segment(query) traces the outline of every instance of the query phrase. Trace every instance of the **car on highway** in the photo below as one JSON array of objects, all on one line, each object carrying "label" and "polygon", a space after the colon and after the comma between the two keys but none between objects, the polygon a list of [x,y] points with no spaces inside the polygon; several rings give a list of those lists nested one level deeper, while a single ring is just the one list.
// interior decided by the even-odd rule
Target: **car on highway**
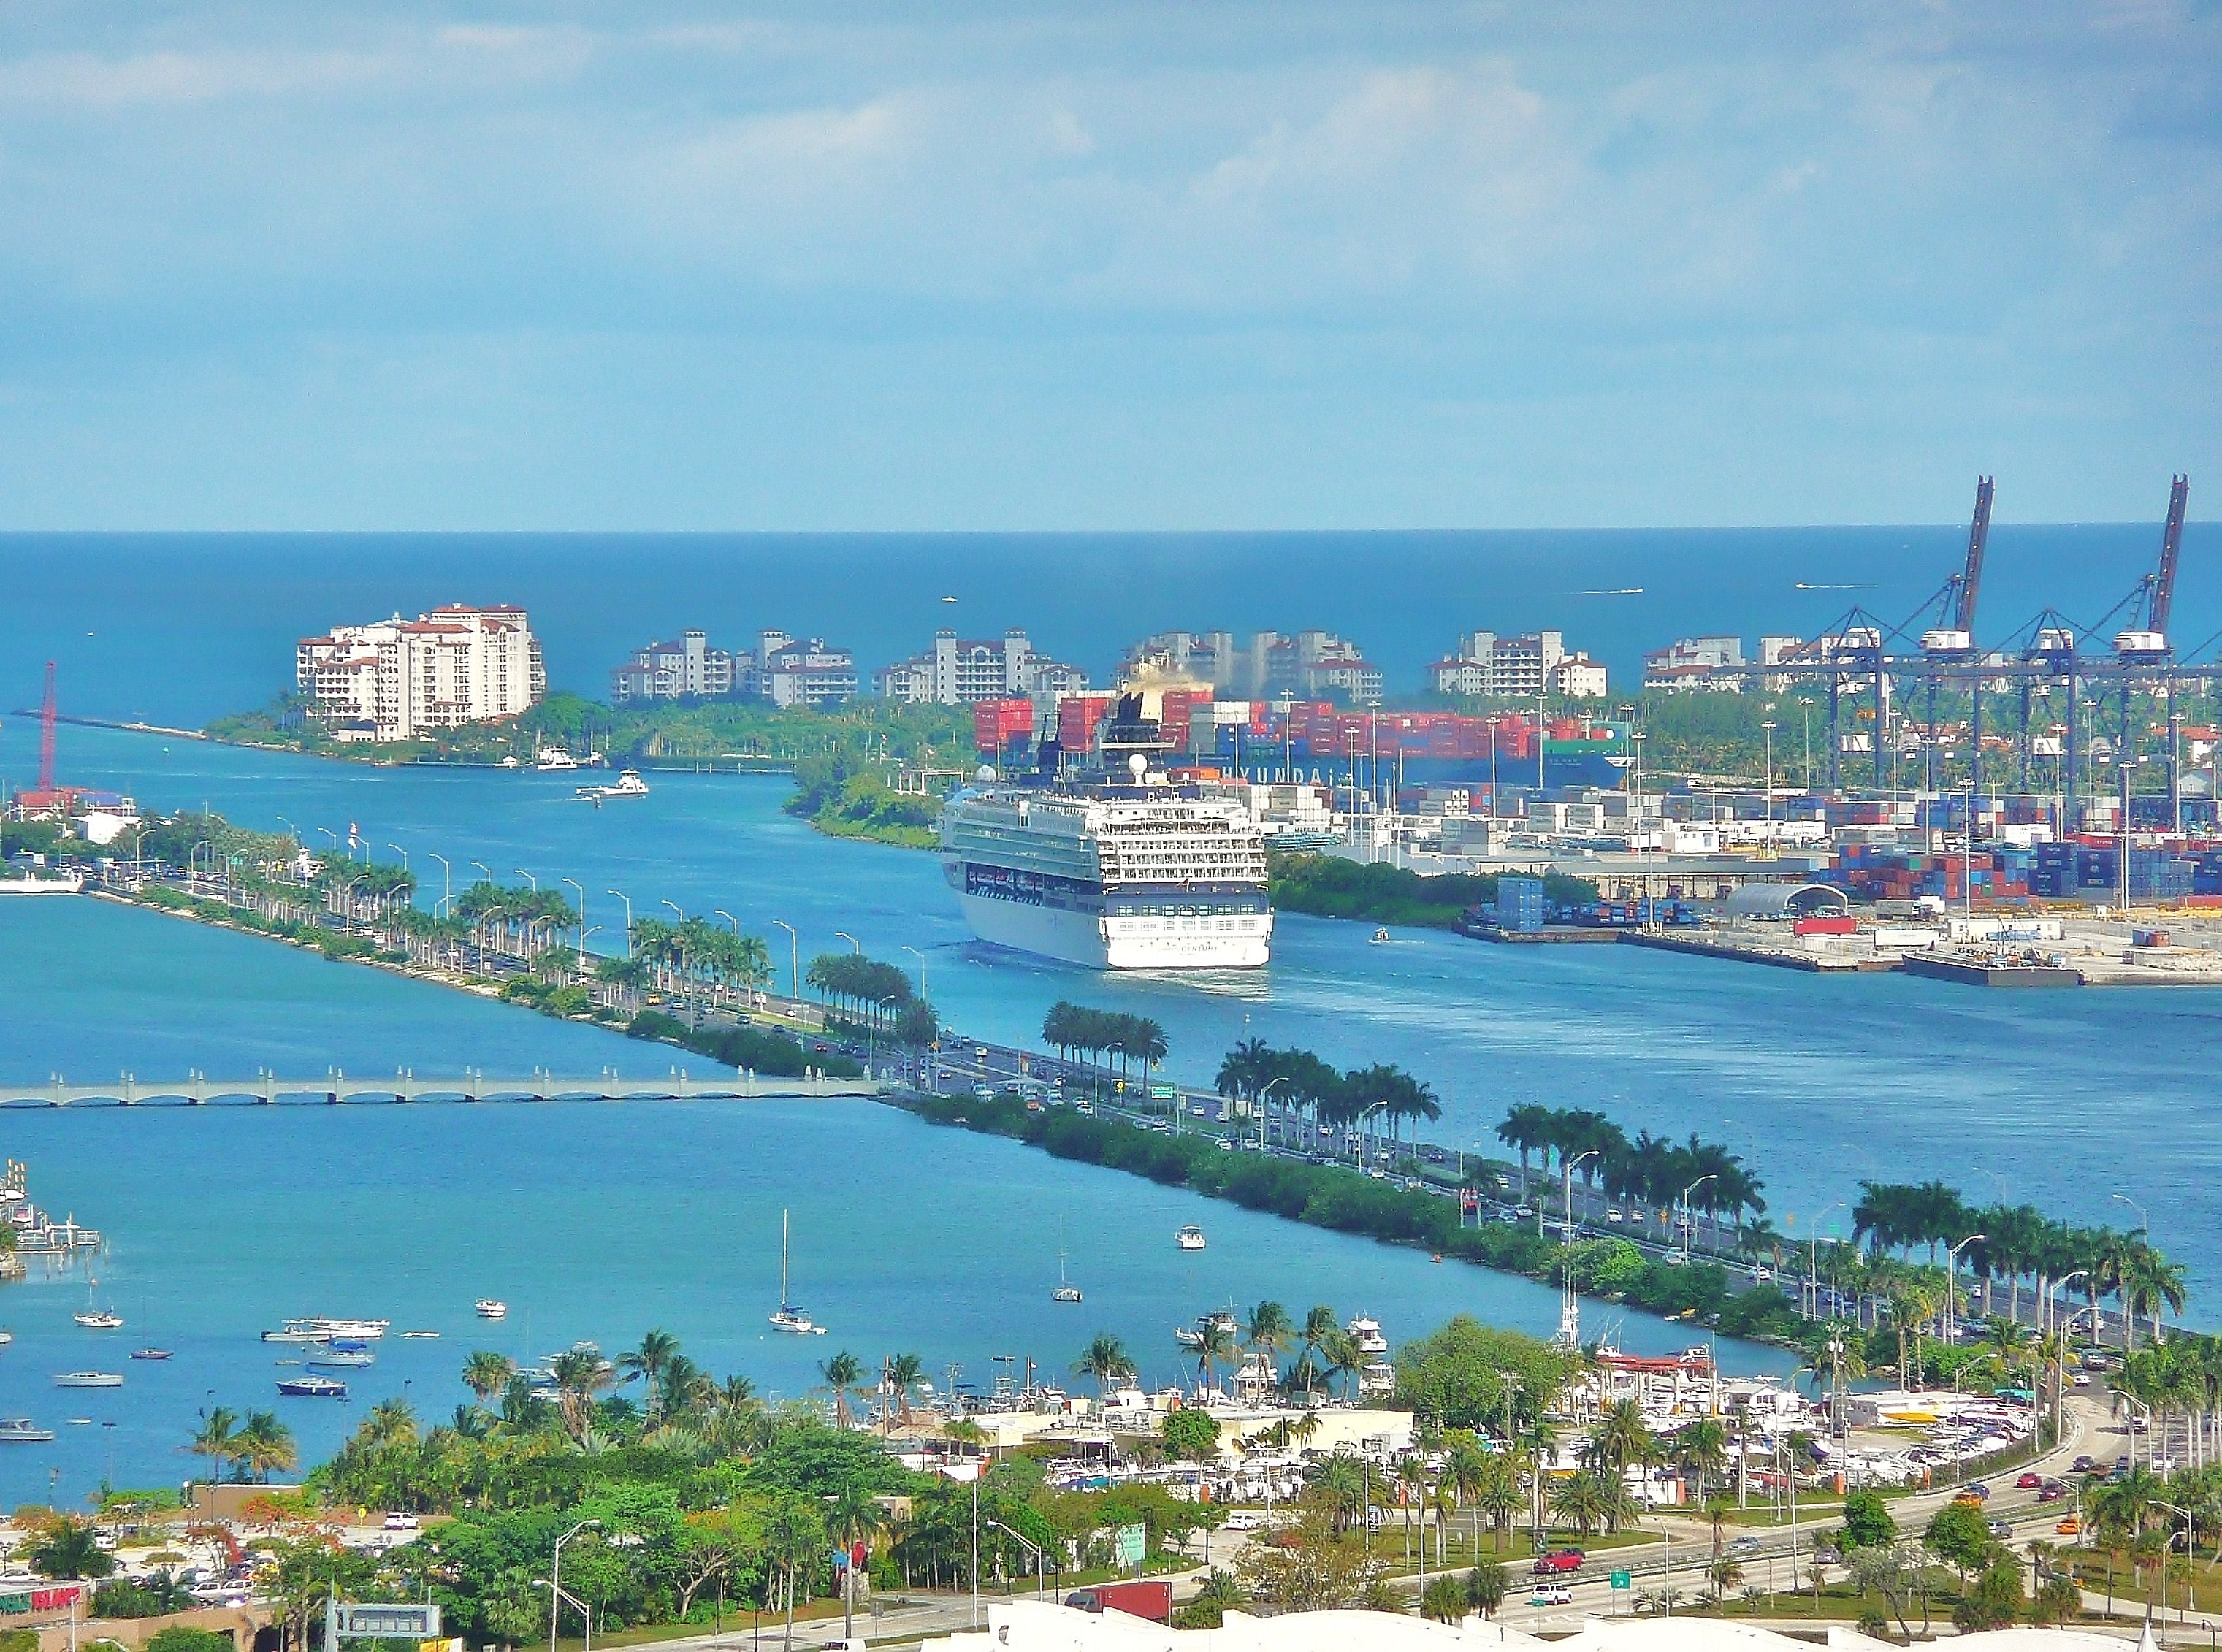
[{"label": "car on highway", "polygon": [[2025,1472],[2018,1478],[2015,1488],[2021,1490],[2033,1490],[2041,1488],[2044,1482],[2043,1476],[2034,1472]]},{"label": "car on highway", "polygon": [[1616,1208],[1609,1208],[1604,1217],[1608,1224],[1616,1225],[1624,1223],[1626,1218],[1623,1211]]},{"label": "car on highway", "polygon": [[1969,1483],[1966,1488],[1967,1492],[1980,1499],[1987,1500],[1992,1492],[1987,1483],[1979,1481]]},{"label": "car on highway", "polygon": [[1534,1575],[1540,1577],[1568,1574],[1579,1571],[1586,1559],[1585,1551],[1574,1547],[1552,1551],[1538,1556],[1534,1565]]},{"label": "car on highway", "polygon": [[1516,1219],[1527,1220],[1535,1218],[1535,1211],[1533,1206],[1522,1204],[1516,1208],[1514,1213]]},{"label": "car on highway", "polygon": [[2094,1459],[2087,1454],[2079,1454],[2074,1460],[2071,1465],[2071,1472],[2080,1473],[2097,1471],[2099,1466]]},{"label": "car on highway", "polygon": [[2040,1504],[2049,1503],[2064,1500],[2069,1494],[2068,1486],[2057,1482],[2048,1482],[2040,1488],[2037,1500]]},{"label": "car on highway", "polygon": [[1758,1553],[1761,1547],[1761,1540],[1755,1536],[1745,1535],[1734,1539],[1728,1544],[1728,1553],[1736,1555],[1746,1555]]},{"label": "car on highway", "polygon": [[2081,1529],[2080,1518],[2072,1515],[2061,1519],[2055,1527],[2056,1535],[2066,1536],[2080,1536]]},{"label": "car on highway", "polygon": [[1571,1588],[1564,1585],[1536,1585],[1531,1592],[1529,1605],[1534,1607],[1571,1606],[1573,1599]]},{"label": "car on highway", "polygon": [[1504,1209],[1497,1213],[1496,1220],[1502,1223],[1510,1225],[1517,1224],[1522,1218],[1516,1210]]},{"label": "car on highway", "polygon": [[1669,1250],[1660,1259],[1664,1266],[1670,1267],[1684,1267],[1688,1266],[1688,1259],[1680,1251]]}]

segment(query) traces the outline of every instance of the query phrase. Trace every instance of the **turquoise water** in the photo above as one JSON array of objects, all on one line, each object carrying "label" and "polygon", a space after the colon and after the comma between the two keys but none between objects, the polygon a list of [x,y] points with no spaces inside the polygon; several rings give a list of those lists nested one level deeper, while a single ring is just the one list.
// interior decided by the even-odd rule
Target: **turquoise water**
[{"label": "turquoise water", "polygon": [[[20,1339],[0,1356],[0,1413],[113,1417],[124,1478],[177,1472],[170,1448],[202,1403],[267,1403],[271,1373],[251,1332],[287,1313],[373,1314],[443,1330],[441,1342],[394,1346],[357,1392],[407,1391],[439,1411],[462,1397],[451,1374],[474,1342],[468,1302],[492,1291],[518,1308],[500,1336],[546,1351],[587,1335],[613,1347],[663,1322],[700,1356],[792,1393],[825,1353],[913,1350],[984,1381],[998,1352],[1059,1364],[1095,1329],[1113,1329],[1170,1376],[1170,1329],[1205,1307],[1267,1295],[1373,1312],[1403,1336],[1463,1308],[1541,1333],[1556,1322],[1554,1296],[1531,1285],[1227,1209],[996,1143],[931,1132],[877,1107],[696,1105],[19,1115],[0,1123],[44,1201],[115,1235],[105,1295],[181,1352],[170,1368],[135,1367],[121,1394],[57,1394],[50,1373],[84,1363],[80,1283],[30,1285],[0,1300]],[[928,855],[829,840],[778,813],[779,780],[660,775],[648,800],[597,811],[575,805],[562,776],[367,768],[75,729],[64,735],[72,778],[129,786],[150,806],[200,804],[265,826],[289,815],[312,841],[356,821],[381,860],[399,844],[438,888],[431,853],[584,884],[591,918],[614,936],[620,888],[640,910],[724,908],[786,958],[777,918],[800,929],[804,962],[845,930],[881,957],[924,952],[932,996],[963,1030],[1024,1040],[1058,996],[1146,1012],[1166,1024],[1176,1071],[1203,1081],[1240,1036],[1309,1045],[1345,1064],[1396,1059],[1428,1077],[1445,1102],[1444,1141],[1483,1140],[1511,1102],[1601,1105],[1634,1128],[1722,1137],[1755,1160],[1786,1231],[1839,1230],[1858,1178],[1944,1175],[1979,1199],[2005,1190],[2086,1222],[2130,1220],[2115,1191],[2148,1203],[2159,1244],[2186,1260],[2202,1297],[2214,1284],[2218,1153],[2210,1065],[2222,1001],[2206,992],[1980,993],[1883,977],[1838,981],[1617,948],[1503,949],[1416,932],[1371,946],[1365,927],[1284,917],[1269,970],[1214,980],[1114,979],[1001,955],[968,942]],[[0,902],[0,1074],[302,1071],[669,1063],[669,1052],[159,916],[72,901]],[[766,1341],[780,1206],[795,1209],[798,1294],[836,1330],[811,1347]],[[101,1429],[74,1428],[54,1447],[0,1454],[0,1498],[30,1496],[52,1460],[83,1485],[103,1469]],[[1048,1303],[1059,1215],[1088,1302],[1076,1316]],[[1214,1240],[1201,1259],[1172,1251],[1170,1229],[1200,1215]],[[1679,1346],[1676,1329],[1629,1320],[1631,1346]],[[28,731],[0,730],[0,773],[22,768]],[[329,1433],[342,1419],[300,1402],[293,1414]]]}]

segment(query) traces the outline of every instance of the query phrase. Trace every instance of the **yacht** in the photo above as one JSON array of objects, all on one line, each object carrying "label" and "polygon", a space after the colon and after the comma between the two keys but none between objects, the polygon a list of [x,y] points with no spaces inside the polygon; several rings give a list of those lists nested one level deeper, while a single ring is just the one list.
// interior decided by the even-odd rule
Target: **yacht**
[{"label": "yacht", "polygon": [[55,1386],[66,1388],[119,1388],[124,1385],[122,1374],[89,1371],[58,1374],[54,1379]]},{"label": "yacht", "polygon": [[362,1341],[381,1339],[390,1326],[390,1321],[348,1318],[317,1318],[308,1322],[311,1329],[321,1333],[321,1340],[330,1341],[336,1339]]},{"label": "yacht", "polygon": [[1390,1345],[1378,1321],[1362,1314],[1350,1321],[1346,1327],[1361,1361],[1359,1375],[1360,1397],[1393,1392],[1397,1380]]},{"label": "yacht", "polygon": [[327,1340],[323,1335],[309,1328],[306,1322],[288,1321],[281,1329],[266,1330],[260,1335],[265,1343],[301,1345],[320,1343]]},{"label": "yacht", "polygon": [[[85,881],[83,876],[74,874],[42,876],[31,872],[11,876],[0,876],[0,895],[22,895],[78,894],[83,891]],[[50,1431],[45,1437],[53,1438]]]},{"label": "yacht", "polygon": [[104,1330],[122,1328],[125,1321],[111,1310],[90,1310],[75,1312],[72,1316],[77,1324],[86,1329]]},{"label": "yacht", "polygon": [[38,1428],[30,1418],[24,1417],[0,1418],[0,1442],[43,1443],[53,1441],[57,1436],[53,1429]]},{"label": "yacht", "polygon": [[1215,1310],[1198,1317],[1195,1329],[1177,1329],[1173,1334],[1175,1341],[1182,1347],[1192,1350],[1201,1349],[1214,1332],[1222,1330],[1232,1335],[1240,1335],[1240,1321],[1231,1310]]},{"label": "yacht", "polygon": [[307,1376],[300,1378],[279,1379],[275,1385],[280,1396],[346,1399],[348,1391],[345,1383],[324,1377]]},{"label": "yacht", "polygon": [[307,1368],[312,1370],[367,1368],[373,1364],[375,1356],[367,1352],[330,1350],[324,1353],[310,1356],[304,1362]]},{"label": "yacht", "polygon": [[987,769],[979,786],[954,793],[941,812],[938,839],[945,877],[967,922],[981,940],[1098,970],[1192,970],[1261,967],[1267,963],[1274,916],[1268,900],[1263,840],[1243,795],[1195,781],[1173,781],[1164,769],[1172,747],[1160,738],[1160,703],[1155,690],[1121,694],[1102,729],[1101,769],[1064,771],[1064,755],[1051,738],[1040,745],[1041,773],[1003,784]]},{"label": "yacht", "polygon": [[1200,1252],[1207,1247],[1206,1237],[1202,1228],[1195,1224],[1189,1224],[1177,1230],[1175,1237],[1177,1248],[1185,1252]]},{"label": "yacht", "polygon": [[505,1319],[508,1311],[507,1304],[499,1300],[491,1298],[480,1298],[474,1303],[474,1311],[480,1318],[493,1321],[498,1321]]},{"label": "yacht", "polygon": [[548,773],[575,771],[582,765],[567,751],[558,747],[541,747],[536,754],[535,767],[540,772]]},{"label": "yacht", "polygon": [[794,1305],[788,1301],[788,1256],[789,1213],[783,1209],[780,1307],[768,1317],[774,1330],[793,1335],[825,1335],[825,1328],[816,1325],[806,1310]]},{"label": "yacht", "polygon": [[153,1347],[143,1347],[133,1352],[130,1356],[132,1360],[144,1361],[158,1361],[167,1360],[173,1357],[173,1350]]}]

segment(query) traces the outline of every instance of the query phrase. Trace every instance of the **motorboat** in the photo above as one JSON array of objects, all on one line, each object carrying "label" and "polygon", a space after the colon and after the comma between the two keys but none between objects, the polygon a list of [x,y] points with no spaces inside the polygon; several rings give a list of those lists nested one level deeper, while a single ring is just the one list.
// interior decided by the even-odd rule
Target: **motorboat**
[{"label": "motorboat", "polygon": [[505,1318],[508,1310],[507,1305],[499,1300],[490,1298],[480,1298],[474,1303],[474,1311],[479,1317],[491,1321],[499,1321]]},{"label": "motorboat", "polygon": [[577,795],[581,799],[599,804],[610,799],[635,798],[648,795],[650,789],[638,771],[628,769],[621,771],[617,781],[612,784],[587,786],[577,788]]},{"label": "motorboat", "polygon": [[1371,944],[1386,944],[1391,940],[1390,932],[1386,927],[1377,927],[1371,939]]},{"label": "motorboat", "polygon": [[321,1340],[330,1341],[336,1339],[367,1341],[382,1338],[390,1326],[391,1321],[345,1318],[317,1318],[308,1322],[310,1329],[321,1333]]},{"label": "motorboat", "polygon": [[1196,1224],[1188,1224],[1177,1230],[1175,1237],[1177,1248],[1185,1252],[1201,1252],[1208,1247],[1203,1229]]},{"label": "motorboat", "polygon": [[538,771],[547,773],[574,771],[582,765],[568,751],[556,747],[542,747],[536,754],[535,767]]},{"label": "motorboat", "polygon": [[279,1395],[291,1397],[346,1399],[348,1392],[346,1383],[321,1376],[306,1376],[300,1378],[279,1379],[276,1385]]},{"label": "motorboat", "polygon": [[793,1304],[788,1299],[789,1213],[783,1209],[781,1274],[780,1307],[768,1317],[774,1330],[793,1335],[825,1335],[825,1328],[816,1325],[807,1310]]},{"label": "motorboat", "polygon": [[260,1334],[263,1342],[275,1344],[304,1345],[324,1342],[326,1339],[323,1335],[308,1328],[304,1322],[288,1322],[284,1329],[274,1330],[266,1330]]},{"label": "motorboat", "polygon": [[0,1329],[0,1347],[11,1344],[14,1339],[12,1330]]},{"label": "motorboat", "polygon": [[404,1340],[437,1340],[441,1335],[437,1330],[406,1330],[401,1334]]},{"label": "motorboat", "polygon": [[1215,1332],[1223,1332],[1229,1336],[1239,1336],[1240,1322],[1232,1311],[1221,1310],[1199,1316],[1195,1329],[1177,1329],[1173,1334],[1175,1341],[1181,1346],[1190,1350],[1201,1350]]},{"label": "motorboat", "polygon": [[122,1374],[91,1371],[81,1371],[57,1375],[54,1379],[56,1386],[65,1388],[119,1388],[124,1385]]},{"label": "motorboat", "polygon": [[122,1328],[124,1320],[111,1310],[88,1310],[76,1312],[72,1316],[73,1321],[79,1326],[86,1329],[105,1330]]},{"label": "motorboat", "polygon": [[38,1428],[31,1419],[25,1417],[0,1418],[0,1442],[41,1443],[53,1442],[57,1436],[53,1429]]},{"label": "motorboat", "polygon": [[144,1347],[133,1352],[129,1357],[134,1360],[148,1361],[158,1361],[167,1360],[173,1357],[173,1350],[153,1347]]},{"label": "motorboat", "polygon": [[367,1368],[374,1363],[375,1356],[367,1352],[336,1350],[330,1350],[310,1357],[304,1362],[307,1368],[311,1370],[357,1369]]}]

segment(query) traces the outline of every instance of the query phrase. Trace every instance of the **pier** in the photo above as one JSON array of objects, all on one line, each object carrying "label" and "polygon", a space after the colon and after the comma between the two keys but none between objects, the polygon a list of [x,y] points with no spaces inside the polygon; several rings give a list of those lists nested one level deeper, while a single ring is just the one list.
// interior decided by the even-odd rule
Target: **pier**
[{"label": "pier", "polygon": [[495,1103],[694,1099],[719,1101],[870,1098],[885,1088],[884,1080],[688,1073],[675,1068],[660,1076],[631,1078],[608,1068],[593,1076],[562,1075],[537,1069],[523,1077],[492,1075],[473,1069],[458,1075],[419,1076],[406,1069],[387,1076],[351,1077],[335,1068],[321,1077],[286,1077],[267,1071],[245,1078],[213,1077],[195,1071],[179,1080],[142,1080],[128,1072],[109,1079],[76,1084],[56,1074],[45,1085],[0,1084],[0,1108],[448,1103]]}]

